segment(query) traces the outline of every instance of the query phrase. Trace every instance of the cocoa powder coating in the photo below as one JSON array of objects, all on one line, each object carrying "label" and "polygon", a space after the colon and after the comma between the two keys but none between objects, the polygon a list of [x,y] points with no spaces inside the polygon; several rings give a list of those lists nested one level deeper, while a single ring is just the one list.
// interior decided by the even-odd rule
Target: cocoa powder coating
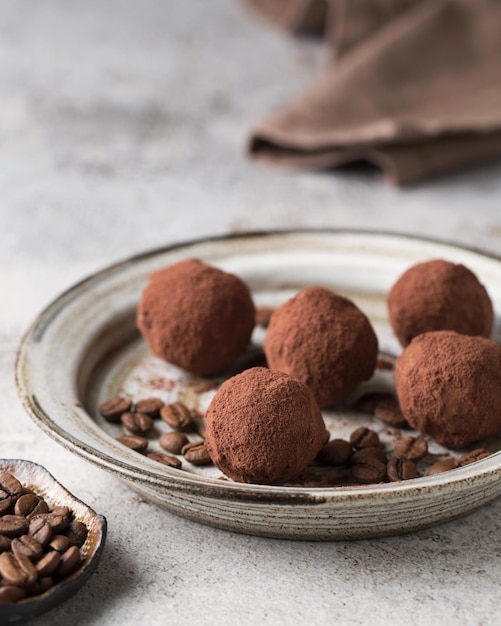
[{"label": "cocoa powder coating", "polygon": [[137,312],[137,326],[154,354],[194,374],[202,376],[211,374],[231,364],[247,348],[254,326],[255,310],[248,287],[238,277],[207,265],[195,259],[189,259],[153,273],[148,284],[141,297]]},{"label": "cocoa powder coating", "polygon": [[289,374],[311,388],[319,405],[324,407],[339,403],[352,393],[361,382],[371,377],[376,365],[378,345],[375,333],[367,317],[349,300],[329,290],[319,287],[310,287],[303,290],[293,298],[286,302],[273,313],[264,343],[264,349],[269,367]]},{"label": "cocoa powder coating", "polygon": [[395,373],[396,388],[402,412],[411,426],[430,436],[438,442],[451,448],[460,449],[472,443],[501,432],[501,396],[499,389],[501,378],[501,346],[489,339],[464,335],[451,331],[437,331],[423,334],[415,338],[397,359]]},{"label": "cocoa powder coating", "polygon": [[226,475],[236,481],[251,483],[270,484],[281,483],[297,477],[316,456],[324,444],[328,436],[321,412],[310,389],[284,373],[256,367],[228,379],[217,392],[208,409],[206,416],[206,446],[215,465]]},{"label": "cocoa powder coating", "polygon": [[437,330],[453,330],[466,335],[490,337],[493,325],[493,306],[485,288],[468,268],[442,260],[433,260],[415,265],[402,274],[390,291],[387,298],[390,322],[395,334],[404,347],[415,337],[425,332]]}]

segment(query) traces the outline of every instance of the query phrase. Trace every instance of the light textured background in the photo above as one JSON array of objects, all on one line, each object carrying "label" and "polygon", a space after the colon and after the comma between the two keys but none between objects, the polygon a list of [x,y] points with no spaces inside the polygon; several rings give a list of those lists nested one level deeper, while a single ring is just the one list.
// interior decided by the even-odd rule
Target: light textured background
[{"label": "light textured background", "polygon": [[501,162],[495,163],[403,191],[385,187],[375,171],[314,174],[273,171],[248,163],[243,150],[250,126],[265,112],[302,90],[322,68],[326,52],[317,44],[292,40],[247,15],[236,1],[86,0],[0,0],[0,457],[31,459],[43,464],[74,493],[109,518],[109,538],[101,565],[85,589],[67,603],[34,623],[42,625],[207,624],[438,624],[499,624],[501,501],[497,501],[466,518],[413,536],[347,543],[304,544],[242,536],[197,525],[148,504],[115,479],[64,450],[39,431],[24,413],[14,389],[13,370],[16,347],[25,328],[44,305],[79,278],[109,263],[145,249],[195,237],[253,229],[308,226],[380,228],[436,236],[501,253]]}]

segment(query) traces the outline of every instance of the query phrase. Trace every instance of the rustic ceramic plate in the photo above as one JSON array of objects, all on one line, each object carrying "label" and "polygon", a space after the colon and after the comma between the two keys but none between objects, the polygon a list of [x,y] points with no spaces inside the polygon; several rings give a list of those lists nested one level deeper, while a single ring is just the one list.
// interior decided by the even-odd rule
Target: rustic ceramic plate
[{"label": "rustic ceramic plate", "polygon": [[105,543],[107,526],[105,518],[94,511],[70,493],[43,467],[30,461],[22,460],[0,460],[0,471],[7,471],[11,473],[26,487],[31,489],[44,498],[51,508],[58,506],[67,506],[73,513],[76,519],[84,523],[88,530],[88,536],[81,550],[83,561],[81,566],[71,575],[42,594],[28,598],[17,603],[5,604],[0,604],[0,624],[13,623],[35,617],[52,609],[74,595],[86,582],[95,570],[99,562]]},{"label": "rustic ceramic plate", "polygon": [[[146,498],[182,516],[225,529],[266,536],[301,539],[341,539],[379,536],[416,530],[461,516],[501,494],[501,452],[471,465],[439,475],[398,483],[367,486],[339,486],[344,477],[320,475],[313,469],[302,483],[284,486],[245,485],[223,480],[215,468],[197,468],[185,463],[182,470],[167,468],[124,447],[114,439],[122,432],[118,426],[104,422],[96,410],[100,403],[121,392],[137,400],[154,394],[166,401],[180,399],[202,413],[213,395],[217,381],[197,379],[153,357],[135,329],[135,309],[150,272],[189,257],[196,257],[238,275],[249,284],[257,304],[274,306],[309,284],[323,285],[350,297],[368,314],[376,329],[382,351],[395,356],[400,348],[389,329],[384,296],[397,277],[411,264],[431,258],[443,258],[469,266],[487,287],[499,315],[501,308],[501,261],[481,253],[442,243],[390,234],[339,231],[263,233],[205,240],[152,251],[105,269],[65,292],[38,317],[24,338],[18,354],[17,381],[20,396],[29,414],[44,431],[70,450],[122,478]],[[324,413],[331,434],[343,437],[362,423],[377,428],[388,447],[397,433],[372,419],[348,410]],[[392,386],[392,372],[380,371],[365,388]],[[437,454],[448,452],[431,443],[431,451]],[[495,452],[501,447],[497,439],[488,443]],[[263,335],[256,331],[254,341],[259,344]],[[155,439],[150,448],[159,449]],[[499,338],[499,318],[495,334]]]}]

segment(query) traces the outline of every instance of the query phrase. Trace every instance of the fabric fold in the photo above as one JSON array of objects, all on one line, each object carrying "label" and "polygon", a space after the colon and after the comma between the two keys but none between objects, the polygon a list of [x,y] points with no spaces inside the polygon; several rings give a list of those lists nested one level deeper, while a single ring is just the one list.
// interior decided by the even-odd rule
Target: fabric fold
[{"label": "fabric fold", "polygon": [[470,163],[501,156],[501,0],[331,0],[328,32],[335,42],[335,57],[323,75],[300,97],[268,116],[253,132],[249,145],[252,157],[269,163],[306,168],[327,168],[361,159],[371,161],[383,170],[388,179],[398,184],[410,183]]}]

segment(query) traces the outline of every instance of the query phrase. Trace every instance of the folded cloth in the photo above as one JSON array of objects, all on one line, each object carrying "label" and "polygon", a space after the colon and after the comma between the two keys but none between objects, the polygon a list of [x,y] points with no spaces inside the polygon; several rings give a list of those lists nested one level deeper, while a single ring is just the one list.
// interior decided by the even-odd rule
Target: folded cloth
[{"label": "folded cloth", "polygon": [[[360,159],[370,161],[382,169],[387,179],[397,184],[411,183],[451,169],[501,155],[501,0],[331,0],[325,7],[328,39],[333,43],[333,59],[325,72],[304,95],[270,115],[254,130],[250,142],[250,151],[253,157],[268,162],[304,168],[329,168]],[[283,2],[279,0],[260,0],[260,5],[294,5],[298,11],[275,21],[296,32],[310,32],[297,17],[307,15],[307,1]]]}]

